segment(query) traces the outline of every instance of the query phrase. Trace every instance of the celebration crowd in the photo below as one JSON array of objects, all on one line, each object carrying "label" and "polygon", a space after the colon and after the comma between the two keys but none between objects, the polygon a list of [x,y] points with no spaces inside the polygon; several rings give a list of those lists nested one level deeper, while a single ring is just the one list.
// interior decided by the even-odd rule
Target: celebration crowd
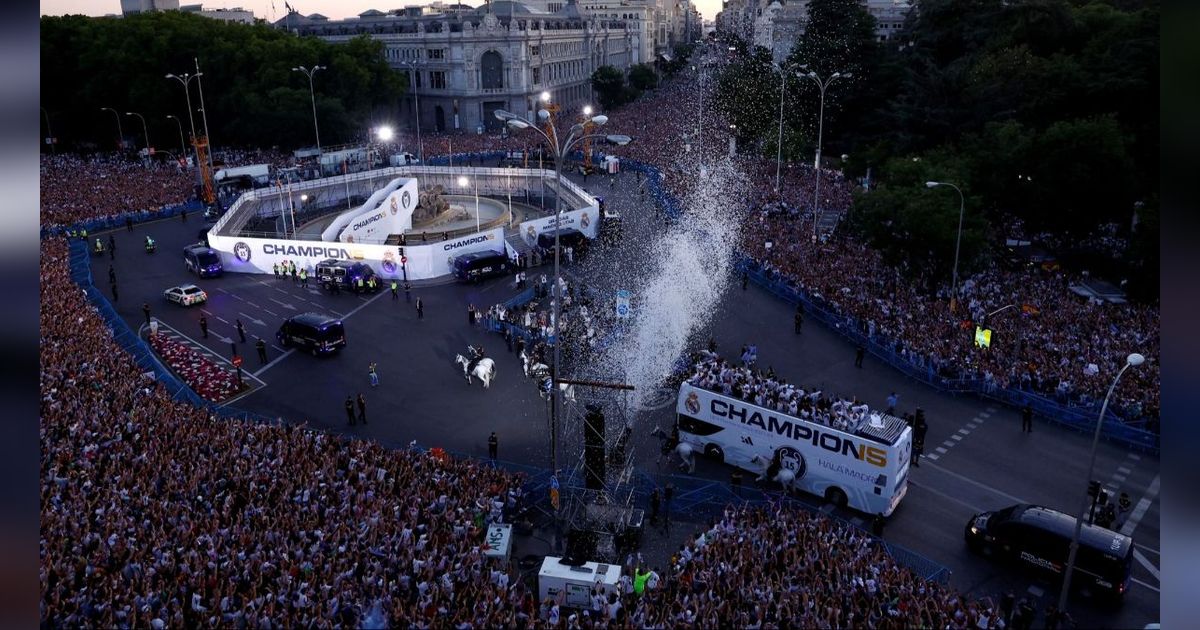
[{"label": "celebration crowd", "polygon": [[114,153],[82,156],[68,154],[42,155],[40,172],[41,226],[46,228],[94,219],[118,217],[124,213],[146,210],[156,211],[164,207],[180,204],[194,193],[195,175],[173,163],[152,163],[149,167]]}]

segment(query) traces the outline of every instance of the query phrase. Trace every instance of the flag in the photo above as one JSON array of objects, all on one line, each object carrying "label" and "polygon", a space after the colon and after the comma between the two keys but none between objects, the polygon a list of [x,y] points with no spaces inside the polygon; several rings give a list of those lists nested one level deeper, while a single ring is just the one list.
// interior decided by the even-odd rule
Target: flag
[{"label": "flag", "polygon": [[1023,304],[1021,309],[1024,314],[1031,315],[1036,315],[1040,314],[1040,309],[1034,305],[1030,304]]},{"label": "flag", "polygon": [[285,8],[288,13],[291,13],[295,11],[295,10],[289,3],[285,1]]}]

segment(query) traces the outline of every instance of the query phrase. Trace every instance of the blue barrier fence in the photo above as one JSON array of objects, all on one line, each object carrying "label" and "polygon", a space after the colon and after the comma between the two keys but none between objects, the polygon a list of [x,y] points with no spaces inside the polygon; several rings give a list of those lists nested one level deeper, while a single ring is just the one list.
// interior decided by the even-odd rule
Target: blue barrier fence
[{"label": "blue barrier fence", "polygon": [[76,223],[68,226],[61,226],[41,229],[41,237],[45,238],[49,236],[66,235],[72,230],[86,230],[90,235],[103,231],[118,228],[125,227],[127,220],[132,220],[134,224],[179,216],[183,211],[192,212],[201,211],[205,206],[200,200],[191,200],[182,204],[153,211],[145,210],[127,212],[115,217],[100,218]]}]

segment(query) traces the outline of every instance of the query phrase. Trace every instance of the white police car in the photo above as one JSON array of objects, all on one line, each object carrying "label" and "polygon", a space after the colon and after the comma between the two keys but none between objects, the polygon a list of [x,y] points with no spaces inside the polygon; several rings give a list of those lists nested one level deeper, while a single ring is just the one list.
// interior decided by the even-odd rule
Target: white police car
[{"label": "white police car", "polygon": [[170,288],[164,291],[164,297],[169,301],[185,306],[203,303],[207,301],[207,293],[195,285],[191,284],[185,284]]}]

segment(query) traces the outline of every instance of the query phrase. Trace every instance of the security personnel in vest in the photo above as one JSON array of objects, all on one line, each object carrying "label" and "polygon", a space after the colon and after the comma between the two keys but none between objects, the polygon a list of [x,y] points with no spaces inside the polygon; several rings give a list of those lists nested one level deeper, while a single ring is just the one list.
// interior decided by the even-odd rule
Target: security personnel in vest
[{"label": "security personnel in vest", "polygon": [[255,345],[258,355],[261,364],[267,364],[267,358],[266,345],[263,339],[259,338],[256,342]]},{"label": "security personnel in vest", "polygon": [[357,292],[362,293],[364,289],[364,280],[360,275],[357,279]]},{"label": "security personnel in vest", "polygon": [[395,279],[391,279],[390,288],[393,302],[394,301],[398,300],[398,283]]}]

